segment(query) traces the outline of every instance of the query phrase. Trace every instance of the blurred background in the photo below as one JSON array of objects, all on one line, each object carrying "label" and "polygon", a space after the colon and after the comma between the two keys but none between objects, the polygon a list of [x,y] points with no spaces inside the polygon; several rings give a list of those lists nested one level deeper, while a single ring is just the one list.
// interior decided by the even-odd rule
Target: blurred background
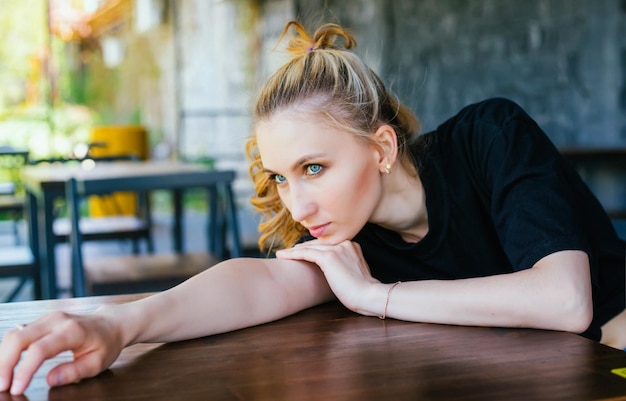
[{"label": "blurred background", "polygon": [[[314,28],[321,22],[338,22],[351,30],[359,41],[356,51],[387,82],[400,99],[418,114],[427,132],[468,103],[497,95],[514,99],[535,118],[560,149],[626,148],[626,0],[530,0],[522,2],[479,0],[0,0],[0,144],[29,149],[31,158],[65,156],[77,151],[77,145],[93,142],[98,127],[141,127],[146,133],[144,156],[153,159],[182,159],[239,171],[236,188],[248,243],[255,242],[255,218],[246,216],[251,189],[242,145],[251,131],[250,108],[259,84],[285,59],[280,49],[272,51],[287,20],[297,19]],[[626,179],[609,167],[585,170],[583,174],[607,208],[626,208]]]}]

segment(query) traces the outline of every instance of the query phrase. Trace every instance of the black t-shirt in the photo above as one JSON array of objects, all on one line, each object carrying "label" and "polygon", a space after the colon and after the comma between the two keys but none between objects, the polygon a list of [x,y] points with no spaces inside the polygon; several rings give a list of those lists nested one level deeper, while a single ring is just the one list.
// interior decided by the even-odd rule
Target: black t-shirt
[{"label": "black t-shirt", "polygon": [[426,150],[415,155],[425,192],[429,226],[428,234],[418,243],[405,243],[396,232],[368,223],[354,239],[361,246],[373,276],[383,282],[468,278],[508,273],[530,268],[542,257],[561,250],[583,250],[590,256],[593,291],[594,318],[591,326],[583,335],[596,340],[600,339],[600,326],[625,308],[625,263],[626,244],[619,239],[609,219],[599,202],[534,121],[516,103],[503,99],[490,99],[467,107],[419,140],[427,141]]}]

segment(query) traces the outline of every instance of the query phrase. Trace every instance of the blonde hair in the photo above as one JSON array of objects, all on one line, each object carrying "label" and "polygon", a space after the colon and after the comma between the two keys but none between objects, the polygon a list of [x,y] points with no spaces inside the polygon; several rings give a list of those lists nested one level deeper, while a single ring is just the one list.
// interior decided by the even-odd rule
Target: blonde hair
[{"label": "blonde hair", "polygon": [[[354,54],[348,50],[356,46],[356,40],[348,31],[336,24],[324,24],[310,36],[302,25],[295,21],[289,21],[282,32],[279,43],[293,26],[295,34],[286,47],[292,58],[270,76],[259,93],[254,111],[255,122],[269,120],[276,112],[298,107],[298,112],[309,117],[313,115],[323,116],[328,123],[365,141],[373,143],[372,135],[383,123],[393,127],[398,138],[398,149],[401,162],[413,162],[408,146],[417,136],[419,129],[419,121],[410,110],[401,104],[386,89],[381,79]],[[275,184],[264,171],[256,140],[255,134],[246,143],[246,150],[250,165],[249,171],[256,189],[256,196],[251,198],[251,203],[261,215],[259,247],[269,251],[292,246],[306,233],[306,229],[292,218],[280,199]],[[339,38],[343,43],[343,51],[337,43]]]}]

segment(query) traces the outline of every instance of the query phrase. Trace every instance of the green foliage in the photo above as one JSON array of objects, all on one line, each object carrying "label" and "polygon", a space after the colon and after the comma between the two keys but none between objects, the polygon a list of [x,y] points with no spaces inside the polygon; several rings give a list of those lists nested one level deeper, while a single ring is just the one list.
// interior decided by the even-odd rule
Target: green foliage
[{"label": "green foliage", "polygon": [[0,117],[0,144],[29,149],[32,157],[37,158],[55,156],[68,156],[72,151],[73,146],[77,143],[89,140],[90,130],[96,117],[92,110],[84,106],[63,103],[59,103],[52,109],[44,105],[24,106],[5,111]]},{"label": "green foliage", "polygon": [[[76,72],[80,67],[78,51],[74,43],[68,44],[48,32],[46,0],[0,0],[0,89],[0,144],[29,149],[32,157],[68,156],[76,143],[88,140],[90,129],[96,117],[93,111],[83,105],[86,97],[82,74]],[[49,76],[48,65],[49,60],[51,64],[52,78]],[[51,84],[52,79],[56,85]]]},{"label": "green foliage", "polygon": [[24,101],[26,92],[27,81],[40,72],[37,66],[38,61],[45,55],[47,36],[45,2],[40,0],[2,0],[0,16],[0,88],[0,112],[6,107],[14,106]]}]

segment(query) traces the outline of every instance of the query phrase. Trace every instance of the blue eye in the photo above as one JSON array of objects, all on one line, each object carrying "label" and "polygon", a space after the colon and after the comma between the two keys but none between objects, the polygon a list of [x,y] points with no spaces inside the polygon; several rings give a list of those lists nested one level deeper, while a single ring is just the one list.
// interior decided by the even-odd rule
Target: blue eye
[{"label": "blue eye", "polygon": [[307,166],[306,167],[306,174],[309,175],[315,175],[319,174],[322,170],[322,166],[318,164],[311,164]]},{"label": "blue eye", "polygon": [[271,178],[272,180],[276,182],[276,184],[280,184],[286,182],[286,178],[282,175],[278,174],[274,174]]}]

